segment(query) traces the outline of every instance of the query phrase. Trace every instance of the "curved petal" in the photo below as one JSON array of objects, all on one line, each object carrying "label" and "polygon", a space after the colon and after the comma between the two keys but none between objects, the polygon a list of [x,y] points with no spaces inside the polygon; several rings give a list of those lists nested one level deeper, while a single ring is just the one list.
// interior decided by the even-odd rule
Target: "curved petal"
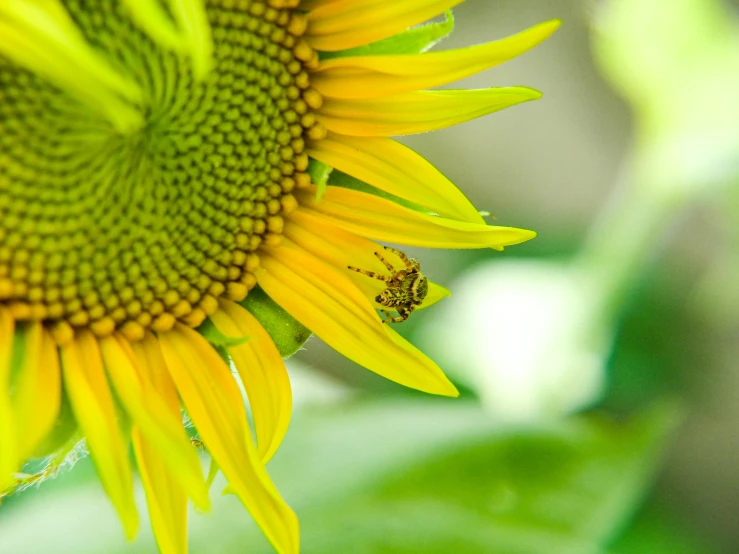
[{"label": "curved petal", "polygon": [[265,464],[277,450],[288,429],[292,407],[292,397],[289,379],[285,365],[272,339],[253,315],[238,304],[223,299],[220,303],[220,310],[210,316],[219,331],[227,336],[238,337],[250,337],[247,341],[239,345],[227,349],[240,376],[248,397],[252,412],[257,439],[258,451]]},{"label": "curved petal", "polygon": [[[374,272],[380,275],[388,275],[388,270],[376,256],[376,252],[393,261],[399,267],[403,267],[402,262],[392,253],[383,251],[381,246],[370,240],[346,231],[331,224],[330,220],[320,214],[300,208],[291,214],[284,227],[284,235],[305,250],[327,262],[350,278],[375,309],[388,309],[373,300],[387,286],[384,282],[366,276],[349,269],[350,266]],[[432,282],[429,287],[429,293],[418,309],[429,307],[450,294],[448,290]]]},{"label": "curved petal", "polygon": [[391,139],[383,137],[353,137],[329,133],[324,139],[309,143],[307,152],[311,157],[388,193],[420,205],[444,216],[476,223],[480,223],[484,221],[481,215],[458,188],[429,162],[411,149]]},{"label": "curved petal", "polygon": [[172,378],[176,385],[187,411],[209,451],[230,483],[229,489],[235,492],[278,552],[285,553],[297,553],[299,549],[298,523],[295,515],[285,503],[270,480],[252,441],[246,418],[245,409],[241,394],[229,368],[207,341],[194,330],[178,323],[171,332],[162,333],[159,337],[162,353]]},{"label": "curved petal", "polygon": [[89,331],[78,331],[73,341],[61,347],[61,358],[64,381],[75,417],[85,437],[95,465],[104,488],[111,499],[123,523],[126,534],[130,539],[135,536],[138,526],[138,518],[134,502],[132,476],[127,445],[120,428],[112,395],[105,377],[101,353],[96,339]]},{"label": "curved petal", "polygon": [[[185,489],[173,476],[172,472],[163,458],[156,444],[146,439],[140,429],[136,428],[131,435],[140,476],[146,493],[148,508],[153,529],[160,551],[164,554],[187,554],[187,510],[188,496]],[[156,338],[149,333],[144,339],[131,345],[137,360],[137,365],[144,379],[152,383],[167,408],[171,418],[181,421],[180,405],[175,386],[169,375]]]},{"label": "curved petal", "polygon": [[526,87],[504,87],[473,90],[445,90],[423,91],[371,99],[326,99],[317,116],[318,120],[330,131],[348,136],[394,136],[414,134],[446,128],[470,120],[525,102],[540,98],[542,93]]},{"label": "curved petal", "polygon": [[460,49],[411,55],[386,55],[345,57],[322,61],[311,77],[311,85],[327,98],[371,98],[404,93],[435,87],[462,79],[505,62],[535,47],[549,37],[561,24],[555,20],[540,24],[518,34],[501,40]]},{"label": "curved petal", "polygon": [[262,265],[255,273],[258,283],[268,295],[330,346],[345,356],[370,370],[398,383],[429,393],[450,396],[459,394],[437,365],[409,343],[400,338],[381,322],[373,307],[347,275],[321,260],[288,239],[283,239],[281,246],[265,249]]},{"label": "curved petal", "polygon": [[61,371],[57,347],[50,334],[45,330],[40,322],[33,322],[27,326],[21,365],[13,396],[13,403],[17,420],[20,459],[24,460],[32,456],[35,450],[47,435],[54,427],[61,404]]},{"label": "curved petal", "polygon": [[314,2],[312,11],[308,14],[309,25],[306,34],[310,46],[317,50],[328,51],[339,51],[370,43],[394,35],[412,26],[427,20],[461,3],[463,0],[338,0],[331,2]]},{"label": "curved petal", "polygon": [[10,398],[10,375],[15,329],[14,319],[9,311],[0,307],[0,492],[12,485],[14,481],[12,476],[18,469],[19,459],[16,440],[15,419]]},{"label": "curved petal", "polygon": [[186,554],[188,550],[187,537],[187,514],[188,496],[181,484],[174,479],[155,445],[144,438],[140,428],[135,428],[132,433],[132,441],[138,469],[146,495],[149,514],[153,531],[161,554]]},{"label": "curved petal", "polygon": [[182,425],[181,416],[177,413],[173,413],[154,385],[148,378],[147,372],[140,367],[140,363],[126,339],[120,336],[114,335],[99,339],[105,367],[119,399],[132,420],[149,444],[153,445],[166,464],[170,472],[185,490],[199,508],[205,510],[209,509],[209,501],[200,463],[196,451],[191,445]]},{"label": "curved petal", "polygon": [[329,186],[321,201],[315,201],[315,187],[295,193],[300,199],[301,209],[320,214],[334,225],[352,233],[377,240],[422,247],[457,249],[494,248],[502,251],[503,247],[521,243],[536,237],[536,232],[521,229],[463,222],[425,214],[403,207],[377,196],[343,188]]}]

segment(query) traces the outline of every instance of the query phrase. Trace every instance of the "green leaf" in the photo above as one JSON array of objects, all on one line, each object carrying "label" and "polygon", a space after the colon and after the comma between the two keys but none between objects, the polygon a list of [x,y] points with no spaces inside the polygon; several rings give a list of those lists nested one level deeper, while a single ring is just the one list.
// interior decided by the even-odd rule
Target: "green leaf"
[{"label": "green leaf", "polygon": [[[676,420],[673,409],[660,409],[622,425],[597,417],[581,418],[538,429],[504,431],[473,417],[474,410],[430,404],[423,408],[398,405],[386,410],[371,409],[348,414],[343,410],[341,424],[328,424],[314,440],[324,444],[328,439],[342,445],[345,455],[332,451],[329,467],[303,455],[300,467],[315,467],[315,472],[304,477],[307,483],[317,482],[312,491],[293,495],[303,531],[304,553],[363,552],[445,554],[449,552],[524,554],[583,554],[600,551],[636,508],[651,480],[666,436],[673,430]],[[276,465],[271,469],[278,483],[300,469],[294,464]],[[292,460],[296,456],[287,451],[280,460]],[[306,445],[292,445],[305,454]],[[381,455],[371,453],[379,448],[388,450]],[[321,472],[333,477],[320,479]]]},{"label": "green leaf", "polygon": [[[413,401],[329,406],[301,413],[294,421],[288,439],[270,465],[270,475],[301,518],[302,550],[305,554],[335,552],[399,554],[447,554],[454,551],[475,554],[589,554],[603,552],[637,507],[651,484],[665,441],[676,425],[676,411],[665,405],[632,420],[616,422],[602,416],[585,416],[534,428],[503,428],[488,419],[476,404],[460,401]],[[53,546],[55,552],[153,554],[157,549],[146,525],[136,543],[126,543],[118,529],[118,523],[101,494],[91,497],[82,490],[70,490],[67,498],[56,499],[40,494],[35,500],[38,508],[65,501],[67,510],[35,512],[33,501],[17,507],[15,515],[0,520],[2,543],[40,553]],[[226,554],[241,552],[272,553],[264,538],[234,497],[215,498],[212,517],[193,517],[190,522],[191,551]],[[49,526],[51,517],[58,528],[65,528],[65,535],[28,532]],[[97,531],[94,537],[84,533],[92,524]],[[217,478],[216,488],[224,484],[222,476]]]},{"label": "green leaf", "polygon": [[299,350],[312,334],[310,330],[297,321],[286,311],[276,303],[260,288],[256,287],[250,291],[247,297],[241,304],[257,318],[277,346],[280,353],[283,358],[289,357]]},{"label": "green leaf", "polygon": [[414,54],[426,51],[448,36],[454,30],[454,17],[450,10],[445,12],[443,21],[437,22],[432,22],[411,28],[397,35],[363,46],[337,52],[321,53],[321,59],[329,59],[341,57],[402,54]]},{"label": "green leaf", "polygon": [[685,526],[678,517],[670,514],[671,508],[663,505],[652,505],[640,515],[634,524],[608,548],[607,554],[715,554],[719,552],[698,536],[696,532]]},{"label": "green leaf", "polygon": [[211,320],[208,317],[196,330],[212,345],[218,348],[227,349],[231,347],[238,346],[248,341],[251,338],[247,336],[241,337],[230,337],[225,335],[218,330]]}]

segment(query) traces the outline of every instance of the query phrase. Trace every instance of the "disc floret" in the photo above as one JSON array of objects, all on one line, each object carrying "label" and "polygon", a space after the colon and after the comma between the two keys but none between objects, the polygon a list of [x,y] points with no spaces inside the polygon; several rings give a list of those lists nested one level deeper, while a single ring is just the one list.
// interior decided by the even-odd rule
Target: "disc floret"
[{"label": "disc floret", "polygon": [[178,321],[195,327],[218,307],[218,297],[241,301],[256,282],[253,272],[259,265],[259,247],[280,242],[284,216],[298,205],[291,191],[310,185],[305,141],[326,135],[313,113],[323,103],[320,94],[310,87],[309,69],[317,64],[317,55],[301,37],[306,28],[305,16],[276,2],[252,0],[211,0],[206,3],[213,44],[211,70],[200,80],[190,57],[163,47],[140,29],[122,1],[108,0],[91,4],[68,0],[63,3],[86,41],[129,81],[135,81],[141,97],[124,99],[141,117],[143,125],[124,132],[100,112],[59,86],[0,55],[0,302],[9,306],[16,320],[44,320],[61,344],[73,338],[75,328],[88,328],[101,337],[119,329],[130,341],[142,338],[146,330],[167,331]]}]

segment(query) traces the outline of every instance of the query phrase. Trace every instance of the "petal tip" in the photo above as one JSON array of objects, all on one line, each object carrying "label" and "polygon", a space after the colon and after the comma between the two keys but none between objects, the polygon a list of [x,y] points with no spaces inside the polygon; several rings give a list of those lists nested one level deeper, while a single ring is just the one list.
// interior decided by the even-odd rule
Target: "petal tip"
[{"label": "petal tip", "polygon": [[544,30],[544,34],[546,35],[545,39],[552,35],[560,28],[562,24],[562,20],[558,19],[553,19],[548,21],[547,21],[540,24],[541,29]]},{"label": "petal tip", "polygon": [[453,383],[449,379],[445,379],[440,388],[433,393],[442,396],[452,398],[456,398],[460,397],[460,392]]},{"label": "petal tip", "polygon": [[529,88],[526,89],[527,92],[523,95],[526,99],[527,100],[537,100],[543,97],[543,93],[540,91],[535,89]]}]

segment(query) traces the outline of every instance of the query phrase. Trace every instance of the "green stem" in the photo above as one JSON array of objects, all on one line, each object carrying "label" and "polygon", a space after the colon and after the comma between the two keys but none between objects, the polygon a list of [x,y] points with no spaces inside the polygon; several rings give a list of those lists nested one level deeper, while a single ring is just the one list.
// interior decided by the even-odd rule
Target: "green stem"
[{"label": "green stem", "polygon": [[594,300],[600,306],[593,313],[600,313],[607,322],[619,317],[618,311],[628,293],[643,273],[655,251],[664,238],[665,231],[681,204],[675,203],[663,193],[666,189],[643,185],[640,179],[629,176],[618,187],[593,227],[590,234],[574,262],[575,266],[580,268],[585,281],[595,293]]}]

